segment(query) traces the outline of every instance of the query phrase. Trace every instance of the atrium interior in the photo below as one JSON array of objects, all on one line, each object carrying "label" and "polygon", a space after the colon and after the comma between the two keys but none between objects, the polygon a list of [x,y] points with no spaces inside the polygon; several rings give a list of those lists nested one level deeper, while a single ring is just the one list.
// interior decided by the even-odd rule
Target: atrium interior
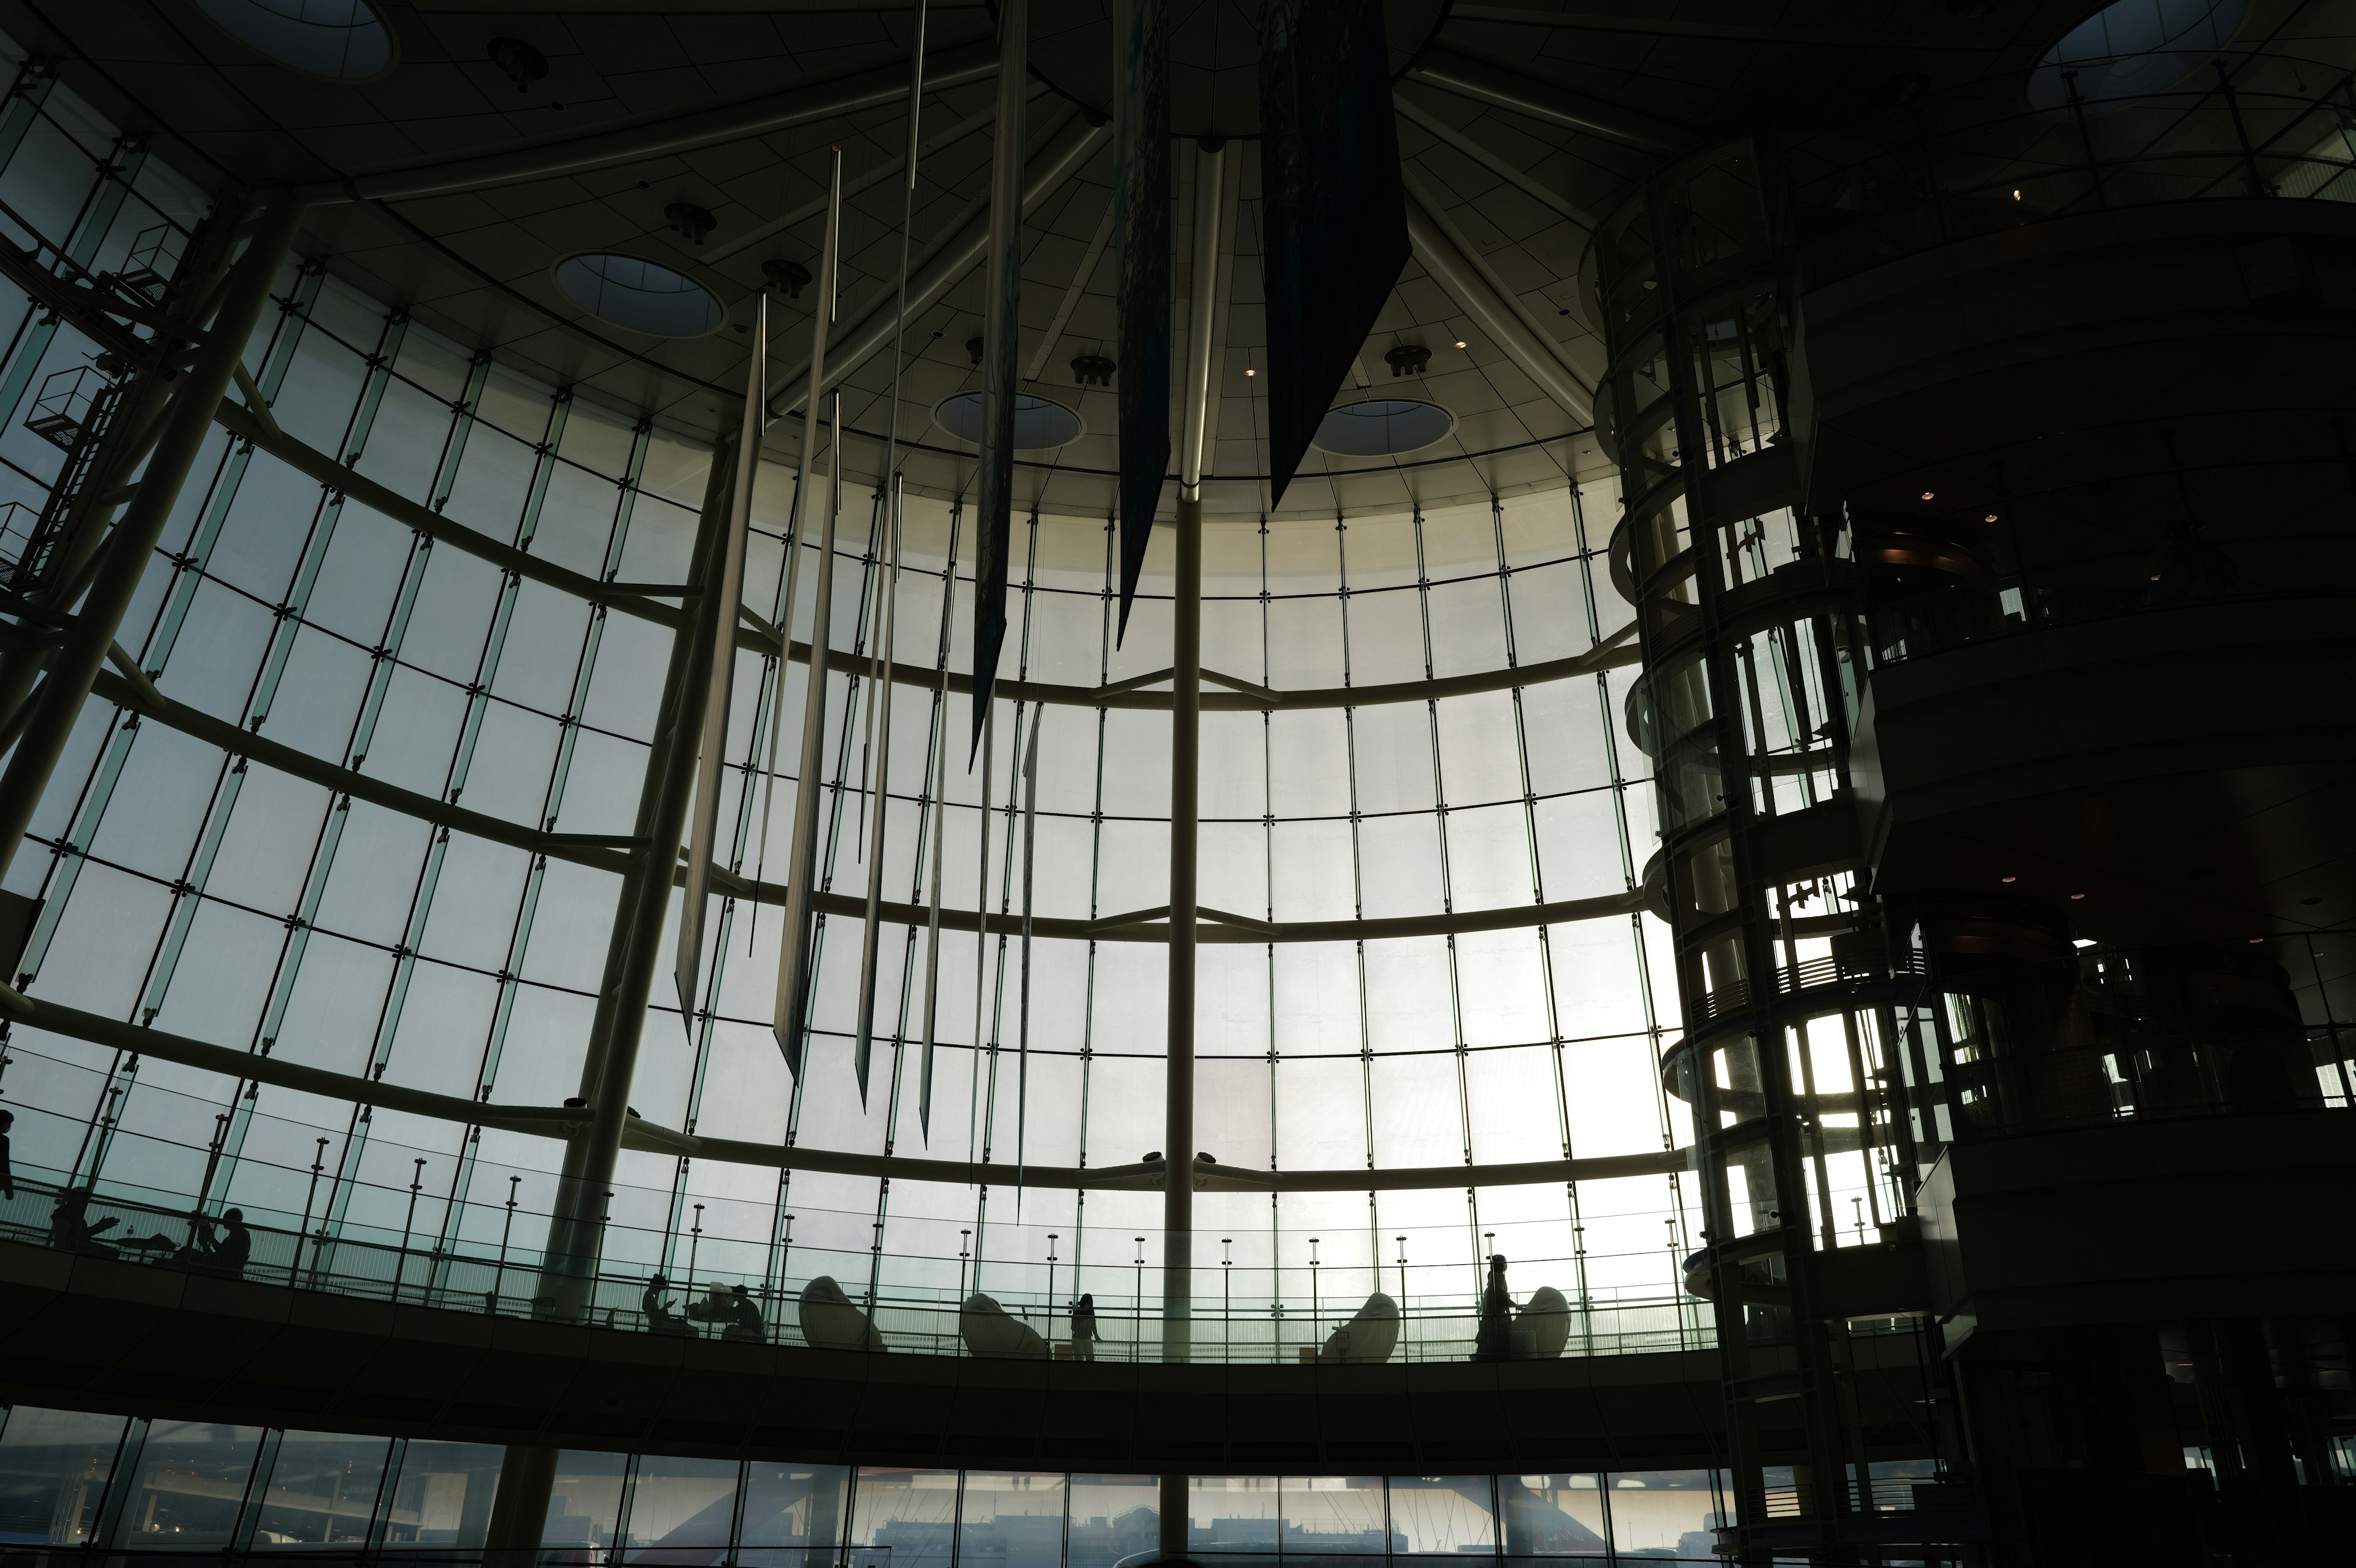
[{"label": "atrium interior", "polygon": [[0,1568],[271,1560],[351,1568],[1419,1568],[1674,1562],[1891,1568],[2286,1568],[2356,1563],[2356,0],[0,0]]}]

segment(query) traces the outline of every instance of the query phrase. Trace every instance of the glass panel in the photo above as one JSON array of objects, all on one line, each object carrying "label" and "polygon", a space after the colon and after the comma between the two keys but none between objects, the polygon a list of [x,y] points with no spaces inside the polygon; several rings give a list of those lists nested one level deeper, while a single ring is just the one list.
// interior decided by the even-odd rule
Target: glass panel
[{"label": "glass panel", "polygon": [[1688,1470],[1612,1474],[1610,1506],[1614,1544],[1617,1552],[1707,1559],[1714,1553],[1716,1538],[1712,1532],[1727,1513],[1719,1494],[1721,1471]]},{"label": "glass panel", "polygon": [[1189,1552],[1197,1558],[1213,1559],[1226,1555],[1276,1552],[1280,1536],[1279,1481],[1273,1477],[1194,1477],[1189,1487]]},{"label": "glass panel", "polygon": [[1286,1554],[1315,1554],[1327,1568],[1351,1568],[1355,1563],[1379,1566],[1385,1559],[1387,1535],[1383,1479],[1379,1477],[1285,1477],[1280,1482],[1282,1524],[1281,1551]]},{"label": "glass panel", "polygon": [[1069,1477],[1066,1568],[1115,1568],[1116,1563],[1158,1551],[1160,1483],[1159,1477],[1076,1474]]},{"label": "glass panel", "polygon": [[181,1549],[230,1546],[264,1429],[196,1423],[159,1422],[152,1425],[130,1482],[131,1489],[114,1536],[118,1546]]},{"label": "glass panel", "polygon": [[1506,1553],[1509,1557],[1603,1557],[1607,1552],[1605,1498],[1599,1475],[1588,1474],[1497,1477],[1500,1509],[1504,1524]]},{"label": "glass panel", "polygon": [[855,1492],[855,1513],[847,1559],[852,1568],[945,1568],[951,1559],[957,1514],[958,1475],[955,1470],[862,1468]]},{"label": "glass panel", "polygon": [[627,1456],[621,1454],[567,1450],[561,1452],[542,1536],[542,1548],[561,1548],[595,1552],[598,1560],[615,1542]]},{"label": "glass panel", "polygon": [[968,1472],[961,1502],[958,1562],[1002,1563],[1004,1568],[1059,1568],[1063,1553],[1065,1477],[1057,1474]]},{"label": "glass panel", "polygon": [[406,1445],[390,1503],[385,1512],[382,1539],[387,1546],[411,1545],[429,1549],[478,1550],[486,1543],[489,1518],[505,1450],[498,1445],[435,1441],[412,1441]]},{"label": "glass panel", "polygon": [[252,1539],[257,1547],[315,1546],[366,1543],[381,1487],[390,1445],[386,1439],[292,1431],[284,1436],[261,1505],[258,1526]]},{"label": "glass panel", "polygon": [[848,1467],[797,1465],[789,1462],[755,1460],[746,1467],[737,1561],[767,1568],[798,1568],[834,1562],[842,1536],[844,1505],[851,1475]]},{"label": "glass panel", "polygon": [[1392,1532],[1398,1553],[1446,1554],[1461,1560],[1465,1557],[1497,1554],[1493,1477],[1482,1475],[1432,1477],[1393,1477],[1389,1488]]},{"label": "glass panel", "polygon": [[18,1406],[6,1413],[5,1428],[0,1428],[0,1543],[86,1545],[127,1423],[123,1417]]},{"label": "glass panel", "polygon": [[724,1558],[735,1521],[740,1467],[737,1461],[646,1455],[639,1459],[631,1484],[627,1563],[699,1564],[716,1563]]}]

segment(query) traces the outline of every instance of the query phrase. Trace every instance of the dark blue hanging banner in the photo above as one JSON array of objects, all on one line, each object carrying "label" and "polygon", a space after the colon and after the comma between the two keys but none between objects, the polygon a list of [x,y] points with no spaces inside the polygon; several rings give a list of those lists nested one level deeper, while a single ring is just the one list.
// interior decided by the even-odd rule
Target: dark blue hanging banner
[{"label": "dark blue hanging banner", "polygon": [[1121,0],[1114,30],[1116,184],[1119,282],[1119,407],[1120,589],[1118,640],[1125,632],[1169,464],[1173,264],[1171,222],[1172,197],[1168,0]]},{"label": "dark blue hanging banner", "polygon": [[1382,6],[1378,0],[1263,0],[1260,23],[1261,178],[1264,217],[1271,506],[1279,503],[1405,266],[1409,248]]},{"label": "dark blue hanging banner", "polygon": [[1014,459],[1013,425],[1020,383],[1019,353],[1024,147],[1027,97],[1027,0],[1001,0],[999,85],[984,304],[983,400],[978,497],[972,747],[978,748],[989,709],[1007,624],[1006,603]]}]

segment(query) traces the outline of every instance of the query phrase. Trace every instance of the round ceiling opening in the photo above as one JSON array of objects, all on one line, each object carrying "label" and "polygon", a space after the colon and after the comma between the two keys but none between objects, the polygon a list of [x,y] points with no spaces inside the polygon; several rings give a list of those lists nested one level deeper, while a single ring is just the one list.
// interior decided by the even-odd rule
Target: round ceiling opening
[{"label": "round ceiling opening", "polygon": [[2224,48],[2243,18],[2245,0],[2115,0],[2071,29],[2047,51],[2030,74],[2029,96],[2035,108],[2049,111],[2067,110],[2075,99],[2094,113],[2126,107],[2136,99],[2170,88],[2214,58]]},{"label": "round ceiling opening", "polygon": [[591,253],[571,257],[555,267],[555,279],[569,299],[603,321],[634,331],[659,336],[686,337],[706,334],[719,325],[725,314],[718,301],[701,285],[673,269],[632,256],[610,253]]},{"label": "round ceiling opening", "polygon": [[[1013,423],[1013,445],[1018,451],[1044,450],[1063,446],[1082,434],[1083,423],[1076,413],[1059,404],[1027,393],[1017,393]],[[971,391],[947,399],[936,410],[936,421],[952,436],[980,444],[983,424],[982,394]]]},{"label": "round ceiling opening", "polygon": [[280,64],[306,74],[336,80],[360,80],[381,75],[394,64],[393,35],[367,0],[197,0],[198,8],[224,31]]},{"label": "round ceiling opening", "polygon": [[1447,437],[1453,426],[1452,415],[1434,404],[1409,400],[1376,400],[1336,407],[1327,413],[1312,443],[1325,453],[1347,456],[1379,456],[1403,453],[1425,448]]}]

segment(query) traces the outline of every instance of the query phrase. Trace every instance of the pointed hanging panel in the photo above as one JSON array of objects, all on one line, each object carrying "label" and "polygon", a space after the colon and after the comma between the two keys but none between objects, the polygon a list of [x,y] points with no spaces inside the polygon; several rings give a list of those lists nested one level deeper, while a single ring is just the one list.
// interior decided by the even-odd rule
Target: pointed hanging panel
[{"label": "pointed hanging panel", "polygon": [[1382,7],[1366,0],[1263,0],[1261,14],[1261,176],[1264,204],[1271,506],[1279,503],[1397,282],[1410,252]]},{"label": "pointed hanging panel", "polygon": [[1124,635],[1170,460],[1173,252],[1168,0],[1124,0],[1115,22],[1115,189],[1119,267],[1119,613],[1117,638]]},{"label": "pointed hanging panel", "polygon": [[1000,8],[1000,73],[984,308],[984,374],[976,561],[977,606],[973,665],[973,744],[979,744],[1007,627],[1006,604],[1014,460],[1013,426],[1019,372],[1023,154],[1029,83],[1026,69],[1027,0],[1002,0]]}]

